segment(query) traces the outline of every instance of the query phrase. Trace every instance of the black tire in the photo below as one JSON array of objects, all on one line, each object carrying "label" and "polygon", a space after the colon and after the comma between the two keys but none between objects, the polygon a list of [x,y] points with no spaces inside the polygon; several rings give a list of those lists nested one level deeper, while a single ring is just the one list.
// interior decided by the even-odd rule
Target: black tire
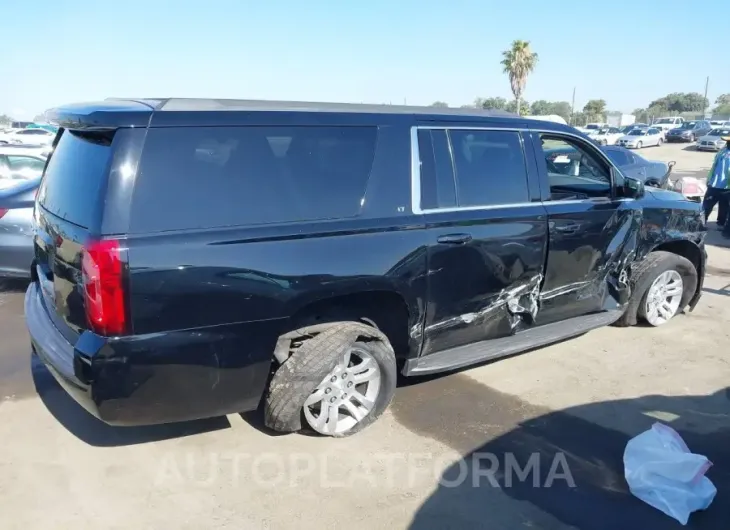
[{"label": "black tire", "polygon": [[691,134],[689,139],[690,143],[692,143],[696,141],[696,139],[694,135],[695,134]]},{"label": "black tire", "polygon": [[630,282],[631,296],[625,312],[615,325],[621,327],[636,326],[638,319],[645,319],[644,309],[649,288],[657,277],[668,270],[676,270],[682,276],[684,287],[682,298],[677,313],[678,314],[687,306],[696,289],[698,280],[696,268],[690,261],[682,256],[667,251],[654,251],[647,256],[633,268]]},{"label": "black tire", "polygon": [[346,432],[333,434],[334,437],[346,437],[360,431],[377,420],[390,404],[396,390],[397,374],[395,354],[387,338],[376,329],[358,322],[336,322],[305,342],[281,365],[272,378],[265,403],[265,423],[267,427],[279,432],[289,433],[301,430],[303,425],[308,427],[303,418],[303,407],[306,400],[327,375],[333,370],[340,356],[353,346],[366,350],[379,364],[381,379],[381,386],[373,408],[368,415]]},{"label": "black tire", "polygon": [[637,149],[641,149],[643,146],[643,144],[640,140],[637,144]]}]

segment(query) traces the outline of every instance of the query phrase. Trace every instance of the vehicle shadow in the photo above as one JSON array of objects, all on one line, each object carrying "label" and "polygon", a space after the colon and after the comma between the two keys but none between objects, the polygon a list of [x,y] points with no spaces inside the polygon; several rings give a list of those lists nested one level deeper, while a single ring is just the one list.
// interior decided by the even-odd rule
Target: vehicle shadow
[{"label": "vehicle shadow", "polygon": [[5,278],[0,278],[0,293],[22,293],[26,291],[28,287],[29,281],[25,279]]},{"label": "vehicle shadow", "polygon": [[[714,463],[707,474],[717,488],[716,498],[706,511],[693,514],[685,528],[708,529],[726,529],[730,514],[730,400],[727,388],[708,396],[674,396],[652,395],[633,399],[594,403],[564,410],[533,415],[529,404],[522,404],[520,415],[527,409],[528,418],[517,422],[510,428],[485,442],[470,444],[477,449],[463,452],[464,458],[443,472],[437,489],[420,507],[410,526],[414,530],[477,527],[506,530],[521,527],[594,529],[598,530],[683,528],[678,522],[630,494],[624,478],[623,451],[630,438],[662,420],[680,433],[692,452],[706,456]],[[498,403],[489,405],[494,414],[520,405],[516,397],[495,397],[493,390],[483,385],[482,395]],[[443,435],[436,437],[457,449],[464,444],[464,433]],[[468,428],[471,417],[461,417],[460,422]],[[483,417],[482,427],[494,422],[493,418]]]},{"label": "vehicle shadow", "polygon": [[61,387],[48,370],[37,357],[31,356],[32,380],[38,395],[49,412],[72,434],[82,441],[90,445],[100,447],[127,446],[174,438],[179,438],[229,428],[231,424],[226,417],[216,417],[202,420],[138,427],[116,427],[108,425],[94,417],[73,400]]}]

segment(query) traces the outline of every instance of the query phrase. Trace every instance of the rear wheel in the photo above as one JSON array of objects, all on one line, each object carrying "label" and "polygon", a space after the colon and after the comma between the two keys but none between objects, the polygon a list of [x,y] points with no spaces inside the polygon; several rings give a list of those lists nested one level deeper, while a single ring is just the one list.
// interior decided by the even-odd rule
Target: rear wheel
[{"label": "rear wheel", "polygon": [[653,327],[663,325],[686,307],[694,293],[697,286],[697,272],[693,264],[687,259],[679,255],[664,251],[657,251],[651,253],[634,268],[630,284],[631,290],[631,296],[625,312],[615,324],[619,326],[630,326],[636,324],[638,319],[644,320]]},{"label": "rear wheel", "polygon": [[301,429],[303,420],[305,426],[322,435],[340,437],[351,435],[373,423],[389,405],[395,392],[397,376],[395,354],[387,339],[375,329],[360,323],[352,322],[337,322],[328,326],[322,331],[304,341],[278,369],[271,382],[265,405],[265,420],[268,427],[281,432],[294,432]]}]

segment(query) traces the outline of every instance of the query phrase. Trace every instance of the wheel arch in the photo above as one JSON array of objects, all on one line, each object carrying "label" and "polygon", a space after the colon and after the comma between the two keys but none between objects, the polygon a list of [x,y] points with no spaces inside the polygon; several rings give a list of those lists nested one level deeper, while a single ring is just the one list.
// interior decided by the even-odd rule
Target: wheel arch
[{"label": "wheel arch", "polygon": [[365,323],[378,329],[390,342],[398,359],[403,360],[417,354],[420,347],[420,334],[411,331],[420,329],[419,324],[422,320],[422,315],[418,304],[396,289],[380,286],[374,289],[354,289],[340,290],[335,293],[321,293],[317,296],[310,296],[301,299],[292,305],[290,316],[285,326],[284,334],[289,336],[292,332],[302,330],[301,336],[305,336],[307,329],[320,326],[327,323],[351,320]]}]

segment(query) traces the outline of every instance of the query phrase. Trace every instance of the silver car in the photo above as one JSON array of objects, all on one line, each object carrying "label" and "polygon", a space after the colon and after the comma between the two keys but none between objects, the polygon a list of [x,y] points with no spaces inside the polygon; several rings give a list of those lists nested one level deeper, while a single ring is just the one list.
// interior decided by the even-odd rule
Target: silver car
[{"label": "silver car", "polygon": [[698,150],[709,151],[718,151],[724,147],[726,143],[722,138],[723,137],[730,136],[730,126],[713,129],[707,135],[700,137],[697,141],[696,147]]},{"label": "silver car", "polygon": [[23,180],[35,178],[41,174],[43,170],[51,148],[47,146],[3,145],[2,145],[0,147],[0,189],[11,187],[19,180]]},{"label": "silver car", "polygon": [[632,130],[626,135],[618,139],[615,145],[628,148],[634,148],[638,149],[649,146],[658,146],[662,144],[664,140],[664,135],[659,129],[651,127],[652,128],[636,128]]},{"label": "silver car", "polygon": [[28,278],[30,274],[30,264],[33,258],[33,209],[35,198],[40,182],[40,176],[30,179],[16,181],[14,186],[0,189],[0,277]]}]

